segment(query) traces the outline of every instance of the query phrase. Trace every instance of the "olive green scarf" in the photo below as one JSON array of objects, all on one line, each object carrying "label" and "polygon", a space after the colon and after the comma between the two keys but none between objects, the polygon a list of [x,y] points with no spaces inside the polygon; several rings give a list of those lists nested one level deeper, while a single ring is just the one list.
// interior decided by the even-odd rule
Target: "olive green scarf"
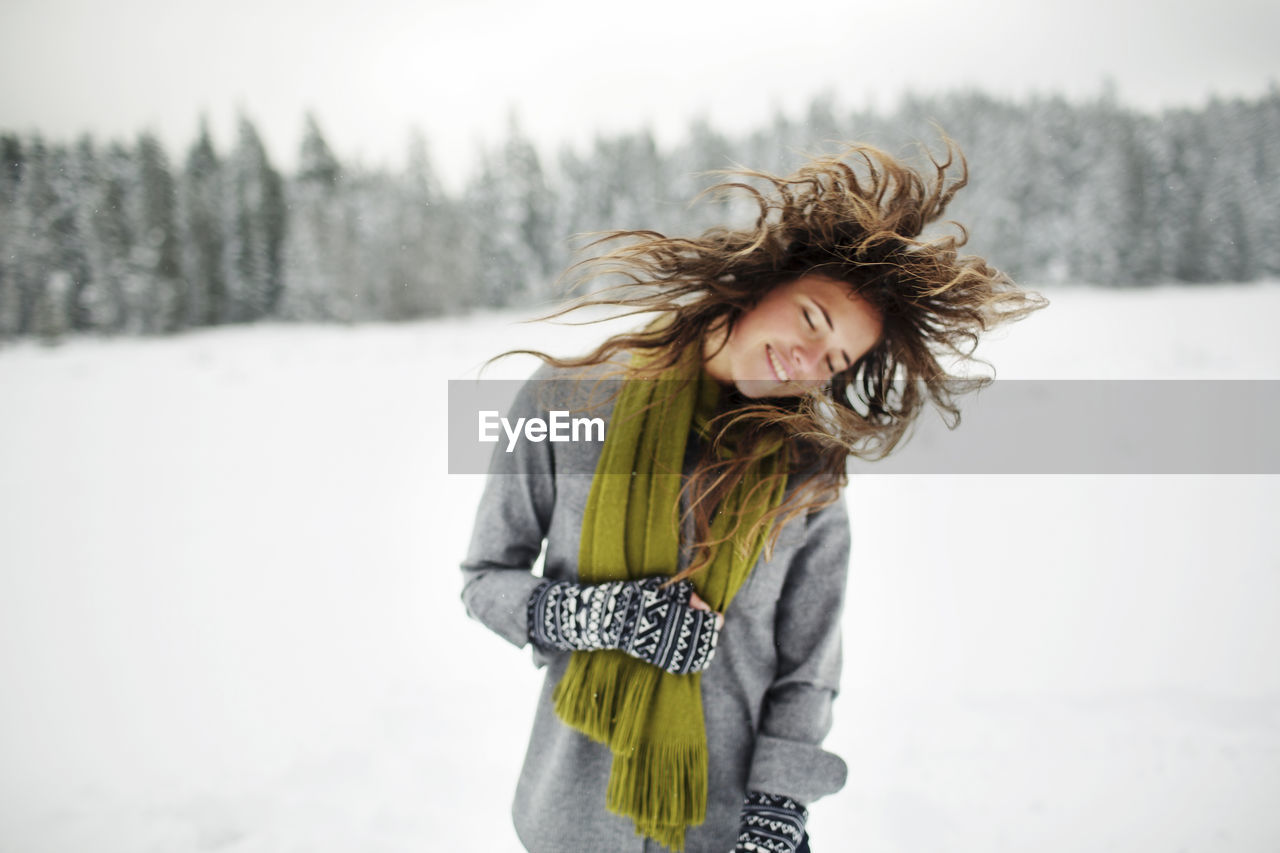
[{"label": "olive green scarf", "polygon": [[[613,759],[607,793],[608,810],[633,819],[637,834],[647,835],[675,851],[683,851],[686,826],[701,824],[706,816],[708,758],[699,673],[677,676],[615,650],[574,652],[554,694],[556,714],[567,724],[611,748]],[[614,410],[588,498],[582,528],[578,571],[580,583],[598,583],[677,573],[680,542],[675,513],[688,435],[692,427],[705,437],[720,400],[721,386],[701,368],[700,347],[695,346],[657,380],[631,380],[624,383]],[[748,503],[747,496],[763,478],[786,470],[786,445],[778,439],[771,454],[752,467],[724,498],[710,525],[713,539],[724,535],[741,512],[744,532],[782,500],[786,481]],[[698,595],[714,609],[723,613],[760,555],[766,537],[763,533],[716,550],[712,563],[691,577]],[[722,456],[734,451],[721,447]]]}]

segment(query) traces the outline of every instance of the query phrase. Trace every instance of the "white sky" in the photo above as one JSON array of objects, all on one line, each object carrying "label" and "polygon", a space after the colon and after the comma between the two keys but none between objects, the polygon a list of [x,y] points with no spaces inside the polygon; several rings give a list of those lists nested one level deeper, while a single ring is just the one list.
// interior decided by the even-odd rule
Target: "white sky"
[{"label": "white sky", "polygon": [[679,136],[691,115],[704,112],[723,129],[746,128],[780,109],[794,116],[819,89],[832,90],[838,107],[890,106],[904,87],[927,92],[974,84],[998,94],[1055,90],[1077,97],[1096,93],[1110,76],[1123,100],[1145,107],[1198,104],[1211,94],[1257,95],[1280,76],[1272,42],[1280,27],[1280,4],[1255,0],[1203,0],[1163,6],[1132,0],[983,0],[966,4],[927,0],[908,5],[830,0],[769,4],[656,0],[605,11],[604,4],[575,0],[530,3],[511,0],[364,0],[358,3],[281,0],[111,0],[5,0],[0,5],[0,129],[69,140],[82,131],[130,140],[143,127],[158,132],[173,154],[183,153],[205,111],[222,150],[231,144],[237,109],[253,118],[278,165],[293,165],[306,109],[315,109],[328,140],[341,156],[401,165],[410,124],[424,129],[443,179],[455,186],[468,169],[476,144],[499,137],[511,107],[546,154],[562,139],[582,143],[593,129],[631,129],[648,123],[664,144]]}]

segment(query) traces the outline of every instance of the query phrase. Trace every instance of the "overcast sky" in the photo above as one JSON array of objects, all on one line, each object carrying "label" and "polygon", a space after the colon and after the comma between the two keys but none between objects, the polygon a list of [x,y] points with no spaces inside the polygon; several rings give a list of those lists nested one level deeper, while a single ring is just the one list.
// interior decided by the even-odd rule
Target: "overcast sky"
[{"label": "overcast sky", "polygon": [[905,87],[928,93],[973,84],[995,93],[1061,92],[1073,97],[1093,95],[1111,77],[1122,100],[1145,108],[1200,104],[1210,95],[1258,95],[1280,76],[1273,38],[1280,29],[1280,4],[1258,0],[1201,0],[1165,7],[1135,0],[1042,0],[1038,2],[920,0],[914,4],[860,3],[848,0],[765,3],[656,0],[608,7],[598,2],[516,2],[512,0],[364,0],[360,2],[256,0],[0,0],[0,130],[41,133],[65,141],[88,129],[100,138],[131,138],[144,127],[157,132],[175,156],[184,154],[204,111],[223,151],[231,144],[238,110],[255,120],[277,165],[293,166],[306,108],[314,110],[329,141],[341,156],[397,166],[404,162],[408,126],[416,124],[426,133],[437,167],[453,185],[468,171],[476,144],[499,137],[511,107],[546,154],[562,139],[581,144],[593,129],[630,129],[648,124],[664,145],[678,136],[692,115],[703,113],[725,130],[745,129],[779,108],[793,116],[820,90],[830,89],[839,107],[891,106]]}]

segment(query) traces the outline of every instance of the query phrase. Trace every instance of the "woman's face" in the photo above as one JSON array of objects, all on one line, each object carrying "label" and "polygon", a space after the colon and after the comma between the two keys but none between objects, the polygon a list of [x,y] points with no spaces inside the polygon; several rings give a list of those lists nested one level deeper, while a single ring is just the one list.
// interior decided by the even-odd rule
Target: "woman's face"
[{"label": "woman's face", "polygon": [[842,282],[810,273],[773,289],[753,308],[742,315],[722,349],[724,323],[713,329],[704,342],[704,356],[717,352],[705,365],[709,374],[722,383],[735,385],[744,396],[755,398],[798,395],[808,388],[822,388],[834,374],[853,364],[877,343],[883,326],[876,310]]}]

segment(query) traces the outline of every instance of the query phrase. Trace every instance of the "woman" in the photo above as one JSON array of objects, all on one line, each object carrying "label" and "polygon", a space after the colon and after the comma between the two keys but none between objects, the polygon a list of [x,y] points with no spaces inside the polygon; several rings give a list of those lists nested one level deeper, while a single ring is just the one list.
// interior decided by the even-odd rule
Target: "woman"
[{"label": "woman", "polygon": [[[544,417],[555,409],[587,413],[608,423],[604,441],[522,442],[510,453],[496,453],[463,569],[467,612],[519,647],[528,642],[547,673],[512,811],[518,835],[529,851],[807,851],[806,806],[844,786],[846,764],[823,747],[840,672],[840,622],[851,538],[843,494],[848,456],[880,459],[894,448],[928,401],[958,422],[957,395],[990,382],[949,375],[939,358],[970,358],[979,333],[1047,304],[977,258],[957,254],[958,238],[917,239],[967,181],[967,164],[951,182],[952,143],[927,177],[873,147],[852,145],[841,156],[815,159],[787,178],[745,170],[721,189],[746,194],[760,209],[751,229],[716,228],[690,240],[648,232],[612,232],[599,241],[627,241],[585,264],[585,276],[620,272],[630,280],[549,316],[594,303],[657,315],[646,328],[612,336],[580,359],[538,355],[545,362],[518,394],[509,417]],[[530,572],[545,543],[542,577]]]}]

